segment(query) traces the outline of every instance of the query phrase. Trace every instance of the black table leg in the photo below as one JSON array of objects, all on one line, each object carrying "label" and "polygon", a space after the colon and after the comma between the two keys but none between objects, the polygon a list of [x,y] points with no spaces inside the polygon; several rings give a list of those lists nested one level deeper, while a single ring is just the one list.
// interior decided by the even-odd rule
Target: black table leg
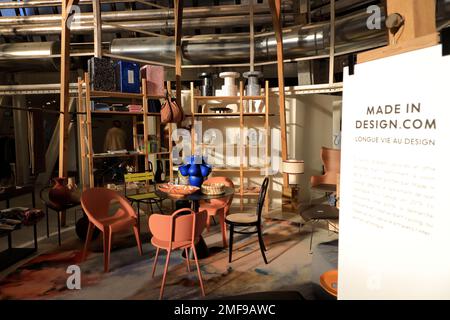
[{"label": "black table leg", "polygon": [[8,249],[11,250],[12,246],[12,239],[11,232],[9,232],[8,235]]},{"label": "black table leg", "polygon": [[36,252],[38,249],[37,233],[37,226],[36,228],[37,223],[36,222],[33,226],[34,238],[34,248]]},{"label": "black table leg", "polygon": [[32,195],[32,207],[35,208],[36,208],[35,197],[34,187],[31,193]]},{"label": "black table leg", "polygon": [[47,238],[49,238],[49,214],[48,216],[49,212],[47,204],[46,206],[46,218]]},{"label": "black table leg", "polygon": [[57,213],[57,217],[58,231],[58,241],[60,247],[61,245],[61,224],[60,213],[62,212],[58,211]]}]

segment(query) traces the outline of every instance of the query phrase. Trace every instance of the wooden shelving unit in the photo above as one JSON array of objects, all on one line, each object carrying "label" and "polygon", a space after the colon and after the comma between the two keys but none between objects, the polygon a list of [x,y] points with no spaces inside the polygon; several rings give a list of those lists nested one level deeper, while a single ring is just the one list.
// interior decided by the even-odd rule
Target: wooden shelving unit
[{"label": "wooden shelving unit", "polygon": [[[230,118],[230,120],[239,120],[240,142],[237,147],[240,148],[240,167],[228,167],[214,168],[213,172],[239,173],[239,186],[236,186],[236,191],[235,195],[239,196],[240,200],[240,209],[243,210],[245,197],[254,197],[260,194],[257,192],[245,192],[245,188],[241,188],[245,184],[244,179],[251,173],[255,173],[263,171],[266,176],[269,174],[270,161],[269,142],[269,117],[275,115],[270,113],[269,102],[269,82],[265,81],[265,86],[264,95],[258,96],[244,96],[244,85],[242,80],[239,85],[239,96],[199,96],[194,94],[194,82],[190,83],[191,99],[191,116],[192,130],[191,134],[192,144],[192,150],[195,150],[196,143],[193,124],[197,118],[207,119],[208,118]],[[258,167],[251,168],[244,165],[244,159],[245,149],[250,147],[245,145],[244,129],[245,121],[249,119],[263,119],[265,131],[265,162],[262,168]],[[235,102],[239,107],[239,112],[227,113],[209,113],[211,112],[202,113],[196,112],[199,102],[208,102],[206,101]],[[265,112],[244,112],[244,101],[259,101],[265,102]],[[270,196],[267,192],[265,207],[267,212],[269,208]],[[233,145],[224,144],[224,147],[237,146]],[[205,147],[203,143],[201,146],[203,152]]]},{"label": "wooden shelving unit", "polygon": [[[78,116],[80,143],[82,159],[87,159],[87,167],[83,160],[81,164],[82,178],[82,186],[94,187],[94,159],[99,158],[132,157],[145,156],[145,171],[149,171],[149,156],[154,155],[158,156],[169,155],[170,165],[170,180],[173,181],[172,154],[172,145],[169,139],[168,151],[155,152],[151,153],[148,149],[148,141],[149,131],[147,117],[160,117],[160,113],[152,113],[148,112],[148,99],[162,99],[166,96],[160,96],[148,95],[145,79],[142,80],[142,93],[136,93],[96,91],[90,89],[89,74],[85,72],[84,79],[79,78],[78,83]],[[132,117],[133,125],[133,142],[134,150],[128,153],[94,153],[92,139],[92,118],[96,116],[103,116],[105,115],[125,116]],[[132,104],[142,104],[143,111],[139,112],[117,111],[99,111],[91,110],[91,101],[101,100],[102,101],[114,100],[115,99],[121,99]],[[144,151],[138,151],[138,125],[143,125],[143,139]],[[172,129],[169,124],[169,137],[172,133]],[[170,88],[170,82],[167,82],[167,88]],[[157,121],[157,126],[159,129],[159,121]],[[85,181],[87,175],[89,181]],[[139,122],[138,117],[142,119]]]}]

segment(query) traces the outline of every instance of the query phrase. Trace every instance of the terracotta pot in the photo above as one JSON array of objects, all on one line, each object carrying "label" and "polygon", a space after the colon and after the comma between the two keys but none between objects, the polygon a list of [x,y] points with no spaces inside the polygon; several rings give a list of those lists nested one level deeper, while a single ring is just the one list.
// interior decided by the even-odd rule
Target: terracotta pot
[{"label": "terracotta pot", "polygon": [[54,180],[55,184],[53,188],[49,190],[49,199],[53,202],[58,205],[65,205],[71,202],[71,193],[70,189],[66,186],[66,178],[62,177],[57,177],[59,178],[54,178]]}]

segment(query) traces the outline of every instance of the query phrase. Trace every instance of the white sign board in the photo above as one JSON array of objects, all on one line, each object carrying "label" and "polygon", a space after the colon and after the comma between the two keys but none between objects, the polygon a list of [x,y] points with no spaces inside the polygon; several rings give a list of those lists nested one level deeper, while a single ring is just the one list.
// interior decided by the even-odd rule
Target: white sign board
[{"label": "white sign board", "polygon": [[354,75],[349,75],[346,69],[344,79],[341,182],[338,299],[450,299],[450,56],[442,57],[442,49],[439,45],[407,53],[356,65]]}]

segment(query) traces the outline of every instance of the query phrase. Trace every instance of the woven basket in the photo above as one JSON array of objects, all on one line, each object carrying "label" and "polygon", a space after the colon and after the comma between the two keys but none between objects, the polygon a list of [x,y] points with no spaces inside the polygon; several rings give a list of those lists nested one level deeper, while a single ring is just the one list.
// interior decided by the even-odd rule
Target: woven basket
[{"label": "woven basket", "polygon": [[209,184],[203,184],[201,187],[202,193],[208,195],[216,195],[223,194],[225,191],[225,185],[222,183],[213,183]]}]

